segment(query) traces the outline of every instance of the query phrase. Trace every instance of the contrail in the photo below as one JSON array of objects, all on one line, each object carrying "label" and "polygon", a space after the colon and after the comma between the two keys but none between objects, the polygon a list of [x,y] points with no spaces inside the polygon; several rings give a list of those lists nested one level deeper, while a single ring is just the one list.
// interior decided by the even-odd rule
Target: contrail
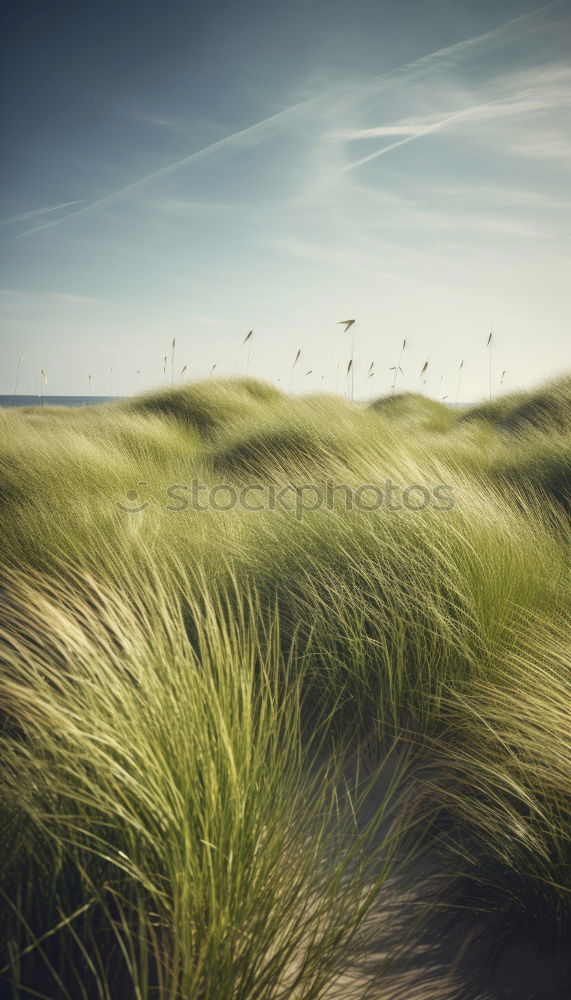
[{"label": "contrail", "polygon": [[424,137],[429,134],[442,129],[458,120],[465,119],[493,106],[503,104],[502,99],[472,106],[441,119],[432,124],[417,128],[415,132],[407,135],[403,138],[369,154],[357,160],[348,163],[336,171],[332,176],[336,176],[345,173],[401,147]]},{"label": "contrail", "polygon": [[47,214],[62,209],[84,203],[86,199],[71,201],[48,206],[26,212],[4,219],[0,220],[0,226],[6,226]]},{"label": "contrail", "polygon": [[[524,98],[529,98],[525,109],[541,107],[541,102],[535,101],[530,104],[528,91],[521,91],[504,98],[500,98],[466,108],[426,125],[405,123],[402,127],[395,124],[394,131],[401,127],[401,135],[405,132],[404,137],[354,161],[349,162],[329,176],[334,177],[347,172],[429,134],[440,130],[457,121],[480,115],[493,109],[497,109],[502,113],[521,113],[522,105],[517,102]],[[374,137],[375,130],[371,129],[356,137]]]},{"label": "contrail", "polygon": [[373,90],[376,84],[383,81],[387,76],[394,78],[395,84],[408,79],[416,73],[430,68],[434,65],[439,65],[449,57],[458,56],[468,49],[475,48],[492,41],[516,25],[522,23],[561,5],[565,0],[551,0],[551,2],[542,5],[503,24],[484,33],[459,41],[430,53],[385,74],[373,78],[363,85],[364,90],[369,85]]},{"label": "contrail", "polygon": [[[227,136],[156,170],[96,200],[73,212],[68,213],[65,218],[73,218],[110,203],[124,195],[136,190],[153,181],[192,163],[197,162],[229,146],[255,144],[266,132],[270,132],[289,118],[293,118],[297,112],[323,99],[332,92],[328,92],[298,103],[254,124]],[[19,234],[16,238],[21,238],[43,229],[56,225],[64,220],[58,219],[34,227]]]},{"label": "contrail", "polygon": [[[197,162],[227,147],[243,145],[254,145],[266,135],[296,117],[297,113],[332,97],[336,94],[345,92],[347,88],[339,87],[299,102],[243,129],[239,130],[152,172],[57,219],[46,222],[18,234],[17,239],[25,237],[111,203],[117,199],[185,166]],[[469,48],[477,47],[488,42],[513,26],[561,4],[564,0],[553,0],[551,2],[513,19],[500,26],[482,34],[463,40],[407,63],[397,69],[373,78],[357,87],[361,92],[371,88],[377,90],[380,85],[384,88],[401,83],[405,79]],[[380,155],[418,137],[412,136],[393,145],[374,155]]]}]

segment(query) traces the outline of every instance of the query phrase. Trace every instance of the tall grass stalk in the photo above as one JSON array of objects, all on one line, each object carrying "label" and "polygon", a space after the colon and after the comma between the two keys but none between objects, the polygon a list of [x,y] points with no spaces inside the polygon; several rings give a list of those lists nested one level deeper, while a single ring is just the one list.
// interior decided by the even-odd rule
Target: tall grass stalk
[{"label": "tall grass stalk", "polygon": [[21,365],[23,361],[23,357],[20,356],[18,360],[16,375],[15,382],[13,397],[14,397],[14,405],[15,403],[17,394],[19,379]]},{"label": "tall grass stalk", "polygon": [[455,398],[455,402],[458,403],[460,388],[463,371],[464,363],[464,359],[462,359],[458,370],[458,378],[456,394]]},{"label": "tall grass stalk", "polygon": [[406,336],[403,340],[399,357],[397,364],[389,369],[393,371],[394,375],[392,384],[391,388],[392,392],[396,392],[396,387],[397,377],[399,373],[403,375],[403,371],[401,366],[402,360],[403,355],[406,348],[407,339]]},{"label": "tall grass stalk", "polygon": [[294,371],[301,357],[301,347],[297,352],[295,356],[294,360],[292,364],[290,380],[290,395],[292,394],[293,390]]},{"label": "tall grass stalk", "polygon": [[243,347],[247,342],[248,346],[246,365],[246,375],[248,374],[250,362],[252,343],[253,334],[253,330],[250,330],[246,335],[242,343]]},{"label": "tall grass stalk", "polygon": [[354,400],[354,365],[355,343],[355,326],[356,322],[355,319],[347,319],[349,320],[339,321],[339,325],[344,325],[344,333],[351,329],[352,337],[352,342],[350,359],[347,371],[350,376],[350,399]]}]

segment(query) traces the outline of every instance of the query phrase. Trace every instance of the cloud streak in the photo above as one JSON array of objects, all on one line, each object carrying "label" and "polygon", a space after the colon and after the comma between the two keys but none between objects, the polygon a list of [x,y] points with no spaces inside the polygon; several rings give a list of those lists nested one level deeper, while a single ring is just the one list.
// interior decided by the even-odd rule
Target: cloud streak
[{"label": "cloud streak", "polygon": [[[79,216],[110,204],[123,196],[131,193],[184,167],[198,162],[224,149],[234,146],[248,147],[257,143],[295,118],[298,112],[306,109],[310,105],[322,99],[322,94],[289,107],[246,128],[235,132],[154,171],[88,204],[74,212],[68,213],[66,219]],[[53,220],[20,233],[17,238],[22,238],[40,230],[56,225],[63,220]]]},{"label": "cloud streak", "polygon": [[[231,148],[248,148],[256,145],[289,125],[294,124],[311,109],[324,105],[328,110],[334,98],[354,94],[365,95],[369,92],[380,93],[385,90],[394,88],[472,50],[486,46],[501,38],[515,26],[527,22],[548,10],[559,5],[562,0],[553,0],[553,2],[529,12],[485,33],[463,40],[407,63],[402,66],[349,89],[340,87],[294,104],[243,129],[238,130],[222,138],[157,169],[67,214],[63,217],[45,222],[19,233],[16,238],[20,239],[109,205],[115,201],[134,192],[183,168],[199,162],[223,150]],[[351,169],[372,158],[384,154],[418,138],[418,134],[411,134],[372,155],[341,169]],[[422,134],[442,128],[455,120],[473,113],[473,109],[466,109],[426,127]]]},{"label": "cloud streak", "polygon": [[84,203],[85,199],[70,201],[48,206],[22,213],[0,220],[0,226],[4,227],[10,225],[40,217],[47,214]]},{"label": "cloud streak", "polygon": [[[334,133],[332,137],[350,140],[386,137],[401,134],[402,138],[358,159],[343,165],[333,176],[347,172],[367,163],[428,135],[446,128],[472,120],[482,121],[517,115],[527,114],[570,103],[571,98],[568,91],[558,91],[548,96],[539,91],[536,95],[527,90],[506,99],[502,98],[471,106],[454,113],[435,120],[431,116],[423,121],[412,122],[408,121],[380,127]],[[568,143],[564,147],[568,151]]]}]

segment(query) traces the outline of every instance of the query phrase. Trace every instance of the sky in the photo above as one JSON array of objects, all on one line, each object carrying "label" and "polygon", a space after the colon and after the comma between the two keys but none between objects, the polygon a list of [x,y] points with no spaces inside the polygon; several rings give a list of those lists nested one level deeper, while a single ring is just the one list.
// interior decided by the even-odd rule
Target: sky
[{"label": "sky", "polygon": [[[43,367],[51,394],[129,394],[171,382],[171,343],[175,338],[174,381],[231,375],[258,375],[289,391],[294,356],[303,351],[293,374],[295,392],[344,391],[352,338],[339,321],[355,318],[355,395],[363,399],[389,391],[400,358],[397,388],[474,402],[490,393],[490,353],[485,343],[493,329],[491,365],[493,394],[532,386],[568,368],[571,189],[571,0],[539,5],[518,0],[392,0],[253,0],[196,4],[170,0],[106,0],[84,4],[22,0],[5,14],[2,83],[3,180],[0,208],[0,393],[12,394],[20,356],[19,392],[38,394]],[[427,360],[426,384],[419,376]]]}]

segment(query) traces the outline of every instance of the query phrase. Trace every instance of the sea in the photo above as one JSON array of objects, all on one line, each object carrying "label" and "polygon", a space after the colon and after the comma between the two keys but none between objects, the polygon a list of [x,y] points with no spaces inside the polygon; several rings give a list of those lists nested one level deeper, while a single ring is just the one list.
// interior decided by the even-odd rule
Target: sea
[{"label": "sea", "polygon": [[39,395],[26,395],[18,394],[16,395],[0,395],[0,407],[5,407],[9,408],[16,407],[51,406],[78,407],[97,405],[114,401],[123,398],[118,396],[54,396],[44,395],[41,400]]},{"label": "sea", "polygon": [[[48,406],[79,407],[97,405],[112,402],[126,398],[119,396],[43,396],[42,400],[38,395],[18,395],[0,395],[0,408]],[[461,402],[457,403],[446,401],[445,405],[454,408],[466,408],[472,404]]]}]

